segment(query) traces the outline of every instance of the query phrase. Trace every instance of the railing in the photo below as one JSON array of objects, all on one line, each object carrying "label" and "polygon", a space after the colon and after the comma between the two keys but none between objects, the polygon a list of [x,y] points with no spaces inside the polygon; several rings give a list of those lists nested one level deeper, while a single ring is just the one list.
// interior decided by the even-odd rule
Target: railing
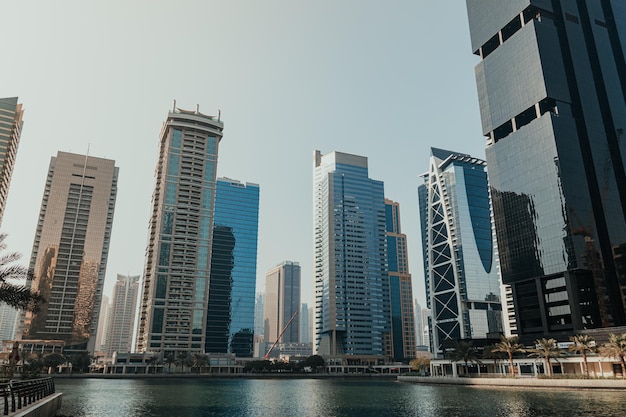
[{"label": "railing", "polygon": [[38,379],[18,381],[13,380],[9,382],[0,383],[0,393],[2,404],[1,408],[3,415],[8,415],[36,401],[55,393],[54,381],[51,377]]}]

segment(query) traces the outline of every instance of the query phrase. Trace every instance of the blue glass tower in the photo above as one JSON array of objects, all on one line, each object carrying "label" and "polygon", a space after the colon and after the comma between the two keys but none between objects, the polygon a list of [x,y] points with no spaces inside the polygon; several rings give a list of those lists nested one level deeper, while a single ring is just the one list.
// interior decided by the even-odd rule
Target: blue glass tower
[{"label": "blue glass tower", "polygon": [[432,148],[429,172],[423,175],[425,183],[419,186],[419,194],[424,257],[424,271],[428,306],[432,311],[429,323],[432,354],[440,354],[448,347],[454,346],[455,342],[462,339],[485,339],[502,331],[502,321],[499,280],[496,269],[496,251],[493,244],[487,175],[484,161],[468,155]]},{"label": "blue glass tower", "polygon": [[383,355],[387,353],[390,333],[389,281],[387,264],[384,189],[383,182],[368,178],[367,158],[338,152],[323,155],[317,150],[314,155],[314,232],[316,327],[316,352],[322,355]]},{"label": "blue glass tower", "polygon": [[249,183],[243,184],[236,180],[219,178],[216,184],[215,207],[208,308],[207,313],[205,353],[232,353],[239,357],[252,357],[254,345],[257,243],[258,233],[259,185]]}]

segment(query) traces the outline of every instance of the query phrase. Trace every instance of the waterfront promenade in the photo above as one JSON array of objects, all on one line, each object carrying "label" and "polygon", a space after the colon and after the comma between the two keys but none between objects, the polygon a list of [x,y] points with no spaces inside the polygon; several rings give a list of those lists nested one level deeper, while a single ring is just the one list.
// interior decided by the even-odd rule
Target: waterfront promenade
[{"label": "waterfront promenade", "polygon": [[403,375],[397,377],[397,381],[435,385],[461,385],[472,386],[526,388],[546,388],[569,389],[607,389],[626,390],[626,379],[603,379],[551,378],[539,378],[529,377],[509,378],[505,377],[501,378],[487,377],[474,378],[470,377],[427,377]]}]

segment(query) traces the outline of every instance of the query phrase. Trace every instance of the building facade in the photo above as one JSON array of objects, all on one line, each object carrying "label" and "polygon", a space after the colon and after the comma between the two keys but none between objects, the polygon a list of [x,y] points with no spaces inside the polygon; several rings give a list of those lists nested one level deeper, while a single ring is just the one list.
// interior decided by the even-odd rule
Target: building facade
[{"label": "building facade", "polygon": [[18,97],[2,98],[0,100],[0,222],[1,224],[9,189],[10,183],[15,162],[23,123],[23,113],[22,104],[18,104]]},{"label": "building facade", "polygon": [[137,352],[157,352],[167,355],[190,354],[204,351],[205,346],[205,331],[207,314],[211,248],[213,229],[216,174],[218,150],[224,126],[219,117],[205,115],[199,112],[182,110],[175,107],[169,113],[161,131],[159,142],[159,157],[155,172],[155,180],[146,256],[137,340]]},{"label": "building facade", "polygon": [[315,333],[316,337],[314,351],[321,355],[387,355],[390,335],[389,277],[387,265],[386,223],[383,182],[368,178],[367,158],[360,156],[337,152],[323,155],[317,150],[314,155],[314,182],[313,186],[314,224]]},{"label": "building facade", "polygon": [[131,352],[133,347],[132,343],[139,292],[140,276],[134,276],[117,274],[117,279],[113,290],[113,294],[109,314],[108,326],[106,330],[105,347],[106,357],[111,358],[114,352],[127,353]]},{"label": "building facade", "polygon": [[113,160],[62,152],[58,152],[57,156],[51,159],[34,240],[29,269],[34,278],[30,283],[33,289],[40,292],[46,301],[37,313],[26,313],[22,339],[63,340],[68,349],[86,350],[92,353],[96,350],[96,335],[111,234],[117,192],[118,170]]},{"label": "building facade", "polygon": [[299,314],[301,306],[301,269],[298,262],[286,261],[269,270],[266,274],[265,303],[264,313],[265,321],[264,337],[268,349],[274,342],[285,343],[300,343],[300,326],[301,318]]},{"label": "building facade", "polygon": [[424,256],[424,273],[428,307],[433,311],[429,320],[431,351],[436,357],[460,340],[498,338],[502,330],[502,307],[493,241],[487,175],[484,161],[464,154],[432,148],[428,172],[423,175],[424,183],[418,187]]},{"label": "building facade", "polygon": [[626,246],[626,175],[624,166],[626,151],[626,62],[625,57],[626,11],[621,0],[573,1],[519,0],[504,2],[493,0],[467,0],[472,49],[481,59],[475,69],[483,131],[487,141],[486,152],[502,279],[510,288],[515,310],[517,332],[524,341],[547,335],[560,339],[584,329],[603,328],[626,324],[625,313],[626,282],[624,254]]},{"label": "building facade", "polygon": [[19,313],[17,309],[3,302],[0,302],[0,341],[7,340],[14,340],[19,320]]},{"label": "building facade", "polygon": [[391,315],[391,345],[389,349],[392,357],[397,361],[407,361],[415,357],[416,347],[416,340],[413,301],[412,280],[408,267],[408,253],[406,235],[401,233],[399,204],[386,198],[385,201],[387,244],[389,279],[389,288]]},{"label": "building facade", "polygon": [[307,303],[302,303],[299,316],[300,328],[300,343],[312,343],[310,336],[310,323],[309,319],[310,313]]},{"label": "building facade", "polygon": [[231,353],[239,357],[252,357],[254,352],[256,273],[258,231],[259,185],[250,183],[242,183],[236,180],[220,178],[217,182],[209,290],[208,308],[207,312],[205,353]]}]

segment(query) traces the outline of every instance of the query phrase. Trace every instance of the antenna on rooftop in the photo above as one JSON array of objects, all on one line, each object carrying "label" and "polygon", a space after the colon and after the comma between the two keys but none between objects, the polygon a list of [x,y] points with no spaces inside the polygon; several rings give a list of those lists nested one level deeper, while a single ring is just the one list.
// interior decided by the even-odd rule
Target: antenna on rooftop
[{"label": "antenna on rooftop", "polygon": [[175,112],[176,108],[176,101],[174,98],[173,103],[173,107],[172,112]]}]

